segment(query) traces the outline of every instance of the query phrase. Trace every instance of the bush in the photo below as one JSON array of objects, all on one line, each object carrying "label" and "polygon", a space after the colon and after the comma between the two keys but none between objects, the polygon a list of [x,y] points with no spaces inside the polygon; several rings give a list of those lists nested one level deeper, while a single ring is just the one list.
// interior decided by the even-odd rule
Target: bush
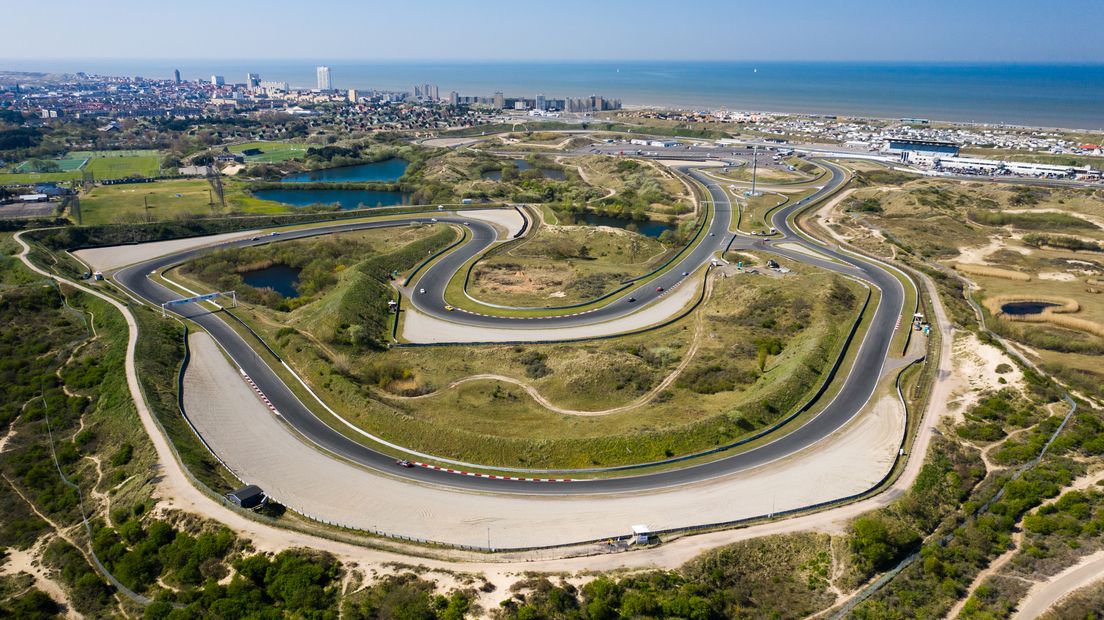
[{"label": "bush", "polygon": [[858,565],[866,572],[887,570],[917,546],[920,540],[919,534],[898,521],[889,519],[876,513],[871,515],[860,517],[852,523],[850,534],[851,538],[850,543],[851,550],[855,553]]},{"label": "bush", "polygon": [[525,367],[526,376],[534,379],[538,379],[552,374],[552,370],[546,365],[547,355],[534,350],[523,352],[519,357],[517,361]]}]

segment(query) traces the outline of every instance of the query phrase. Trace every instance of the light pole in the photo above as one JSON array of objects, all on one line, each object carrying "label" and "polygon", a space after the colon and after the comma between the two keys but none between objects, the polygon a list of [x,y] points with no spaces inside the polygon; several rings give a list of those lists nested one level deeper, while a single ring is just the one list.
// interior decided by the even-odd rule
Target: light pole
[{"label": "light pole", "polygon": [[756,144],[753,148],[753,176],[752,181],[751,196],[753,197],[757,195],[756,190],[757,164],[757,155],[758,147]]}]

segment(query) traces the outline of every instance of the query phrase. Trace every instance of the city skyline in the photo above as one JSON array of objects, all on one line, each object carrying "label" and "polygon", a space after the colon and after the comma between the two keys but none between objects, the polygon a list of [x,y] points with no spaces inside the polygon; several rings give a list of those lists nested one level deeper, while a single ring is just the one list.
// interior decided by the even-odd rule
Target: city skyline
[{"label": "city skyline", "polygon": [[[285,59],[296,56],[270,36],[277,31],[295,35],[298,49],[317,59],[348,60],[588,60],[851,60],[965,62],[1101,62],[1104,52],[1098,24],[1104,23],[1104,4],[1080,0],[1040,8],[1038,3],[1021,0],[962,3],[934,0],[918,10],[912,6],[845,0],[829,3],[798,0],[779,7],[747,2],[707,2],[673,14],[671,5],[652,1],[587,4],[570,0],[552,5],[529,5],[523,10],[500,0],[481,3],[479,9],[430,0],[416,10],[398,5],[364,5],[345,0],[334,0],[306,14],[290,1],[276,0],[258,12],[254,3],[227,4],[201,0],[188,5],[159,7],[161,17],[175,26],[171,29],[149,27],[145,5],[133,0],[112,0],[94,13],[74,0],[61,0],[49,6],[25,5],[20,10],[26,21],[48,20],[59,11],[70,10],[82,18],[51,22],[49,51],[44,54],[39,31],[13,28],[0,42],[0,60],[5,66],[18,59],[125,58],[224,58],[227,41],[251,59]],[[503,15],[494,37],[476,36],[481,21],[489,14]],[[419,34],[417,45],[411,45],[409,30],[415,26]],[[366,31],[364,23],[389,25]],[[219,11],[220,20],[206,19],[212,11]],[[88,43],[97,41],[91,56]]]}]

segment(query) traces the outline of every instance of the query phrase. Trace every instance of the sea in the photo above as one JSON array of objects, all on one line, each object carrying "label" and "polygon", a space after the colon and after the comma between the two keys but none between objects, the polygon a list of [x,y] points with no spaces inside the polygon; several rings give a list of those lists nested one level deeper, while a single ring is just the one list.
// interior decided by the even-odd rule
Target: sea
[{"label": "sea", "polygon": [[0,60],[2,70],[73,72],[167,78],[178,68],[185,79],[209,79],[212,74],[224,75],[228,83],[244,82],[247,73],[259,73],[264,80],[285,81],[294,87],[314,87],[316,65],[329,65],[334,88],[412,91],[415,84],[437,84],[442,97],[454,90],[463,95],[489,96],[500,90],[508,97],[545,95],[550,98],[596,95],[620,99],[627,106],[653,105],[686,109],[717,109],[891,118],[926,118],[931,120],[1104,130],[1104,64],[988,64],[926,63],[694,61],[434,61],[120,60]]}]

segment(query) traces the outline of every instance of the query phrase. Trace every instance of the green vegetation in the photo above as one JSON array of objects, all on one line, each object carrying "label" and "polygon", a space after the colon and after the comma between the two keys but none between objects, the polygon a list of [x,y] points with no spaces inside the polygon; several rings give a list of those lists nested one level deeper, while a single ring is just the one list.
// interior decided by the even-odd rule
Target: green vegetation
[{"label": "green vegetation", "polygon": [[18,618],[22,620],[49,620],[57,618],[62,608],[44,592],[33,588],[15,598],[0,604],[0,617]]},{"label": "green vegetation", "polygon": [[845,210],[863,213],[881,213],[884,211],[881,206],[880,202],[877,198],[870,197],[860,200],[850,200],[845,207]]},{"label": "green vegetation", "polygon": [[[197,279],[211,290],[237,290],[242,301],[260,304],[282,313],[303,309],[293,315],[279,318],[279,324],[304,330],[329,345],[350,347],[352,351],[387,348],[393,319],[386,303],[394,297],[389,282],[393,272],[401,273],[411,269],[428,256],[447,246],[457,238],[452,227],[411,225],[278,243],[248,248],[216,251],[202,256],[182,267],[183,275]],[[299,271],[298,297],[289,299],[270,289],[257,289],[244,284],[242,273],[273,265],[285,265]]]},{"label": "green vegetation", "polygon": [[[1059,550],[1078,548],[1082,540],[1091,541],[1086,551],[1093,548],[1104,523],[1104,511],[1099,509],[1097,492],[1070,492],[1065,499],[1030,513],[1084,471],[1084,460],[1104,455],[1104,426],[1097,411],[1082,411],[1075,416],[1038,463],[1043,446],[1059,426],[1061,417],[1038,415],[1039,423],[1007,439],[989,453],[992,461],[1015,469],[997,470],[975,485],[982,472],[975,451],[959,445],[953,448],[968,460],[953,468],[937,453],[951,443],[940,439],[909,496],[895,502],[889,509],[865,516],[888,520],[887,532],[898,526],[914,535],[894,539],[906,541],[922,538],[918,561],[911,563],[878,592],[851,612],[858,618],[918,618],[944,615],[981,569],[1011,544],[1013,531],[1021,521],[1027,533],[1022,551],[1013,559],[1017,570],[1045,571],[1048,556],[1068,565],[1070,557]],[[1022,402],[1009,392],[1001,392],[982,402],[972,413],[998,422],[1004,432],[1030,422],[1036,407],[1056,397],[1051,382],[1025,370],[1030,402]],[[1024,589],[1004,578],[995,578],[977,590],[963,612],[968,618],[1004,614]],[[857,549],[860,565],[871,567],[892,565],[916,548],[915,544],[894,545],[889,554],[881,554],[876,541],[868,537]],[[925,497],[915,495],[924,486],[958,491]]]},{"label": "green vegetation", "polygon": [[[521,171],[514,160],[470,150],[451,150],[438,153],[416,166],[412,164],[404,177],[405,190],[413,192],[413,201],[418,204],[455,203],[465,198],[478,201],[536,203],[569,200],[586,200],[603,195],[600,191],[583,184],[575,173],[543,155],[531,154],[524,159],[530,168]],[[547,178],[544,171],[553,171],[564,178]]]},{"label": "green vegetation", "polygon": [[[152,450],[137,423],[122,370],[126,328],[120,316],[99,301],[37,281],[16,263],[4,262],[2,282],[27,282],[5,289],[0,297],[0,384],[5,401],[0,428],[8,437],[0,467],[5,477],[0,492],[5,508],[0,514],[0,547],[28,548],[43,539],[41,562],[57,571],[56,579],[65,587],[77,612],[93,616],[108,615],[114,610],[110,590],[83,553],[61,538],[62,533],[82,535],[83,530],[75,528],[83,517],[76,490],[59,476],[59,470],[79,485],[84,496],[84,510],[99,509],[99,500],[89,502],[90,498],[106,496],[109,488],[115,505],[144,501],[151,489],[145,473],[152,462]],[[87,322],[94,316],[94,335]],[[35,509],[51,522],[35,515]],[[63,529],[56,532],[50,522]]]},{"label": "green vegetation", "polygon": [[1019,429],[1035,425],[1043,418],[1043,412],[1036,405],[1009,389],[1005,389],[981,400],[965,414],[965,422],[955,427],[955,431],[959,436],[972,441],[989,442],[996,441],[1006,436],[1006,429]]},{"label": "green vegetation", "polygon": [[916,480],[906,496],[886,508],[868,513],[852,522],[850,544],[859,574],[866,577],[891,567],[917,548],[923,534],[930,532],[945,518],[954,515],[960,504],[984,475],[984,467],[977,455],[950,441],[941,440],[934,443]]},{"label": "green vegetation", "polygon": [[438,593],[435,582],[425,580],[412,573],[389,575],[358,592],[346,597],[342,605],[341,616],[351,620],[373,620],[386,618],[420,620],[460,620],[469,616],[469,612],[479,613],[473,606],[474,592],[467,590],[455,590],[447,596]]},{"label": "green vegetation", "polygon": [[[339,306],[324,299],[300,307],[288,316],[257,306],[239,308],[235,313],[247,320],[342,416],[374,434],[399,441],[414,448],[475,462],[528,467],[581,467],[656,460],[697,452],[735,440],[779,419],[811,395],[834,360],[866,292],[844,280],[826,279],[818,272],[798,267],[784,278],[745,277],[716,280],[713,296],[701,310],[703,325],[697,328],[694,316],[653,332],[610,340],[533,346],[415,347],[378,351],[349,344],[346,331],[324,331]],[[699,345],[681,380],[640,407],[608,415],[580,417],[547,410],[516,385],[490,380],[472,381],[444,390],[450,383],[475,374],[502,374],[528,383],[557,406],[593,412],[631,403],[645,395],[676,368],[695,339]]]},{"label": "green vegetation", "polygon": [[469,292],[480,301],[515,306],[558,306],[592,300],[621,287],[623,281],[649,272],[667,260],[673,252],[658,241],[632,232],[606,228],[584,227],[564,227],[543,225],[530,237],[477,263],[469,283]]},{"label": "green vegetation", "polygon": [[969,218],[976,222],[990,226],[1012,226],[1016,228],[1031,230],[1053,230],[1057,229],[1098,230],[1098,227],[1084,219],[1064,213],[1048,213],[1024,212],[1016,213],[985,211],[976,211],[969,212]]},{"label": "green vegetation", "polygon": [[1040,233],[1030,233],[1023,236],[1023,243],[1036,247],[1048,247],[1076,251],[1104,252],[1104,247],[1101,243],[1082,239],[1078,237],[1063,235]]},{"label": "green vegetation", "polygon": [[534,577],[513,584],[514,597],[501,603],[498,617],[505,619],[552,618],[571,620],[610,618],[691,618],[704,620],[733,618],[766,619],[804,618],[828,607],[836,598],[828,590],[833,560],[829,537],[822,534],[801,533],[759,538],[720,548],[704,554],[673,571],[649,571],[619,578],[600,576],[579,588],[565,582],[554,584],[546,578]]},{"label": "green vegetation", "polygon": [[[613,158],[606,156],[585,156],[572,158],[571,163],[577,167],[582,180],[606,194],[592,204],[599,213],[629,219],[645,219],[650,216],[679,216],[693,211],[693,200],[687,187],[671,172],[658,163],[652,161],[626,158]],[[577,210],[587,204],[566,197],[558,207],[561,211]]]}]

